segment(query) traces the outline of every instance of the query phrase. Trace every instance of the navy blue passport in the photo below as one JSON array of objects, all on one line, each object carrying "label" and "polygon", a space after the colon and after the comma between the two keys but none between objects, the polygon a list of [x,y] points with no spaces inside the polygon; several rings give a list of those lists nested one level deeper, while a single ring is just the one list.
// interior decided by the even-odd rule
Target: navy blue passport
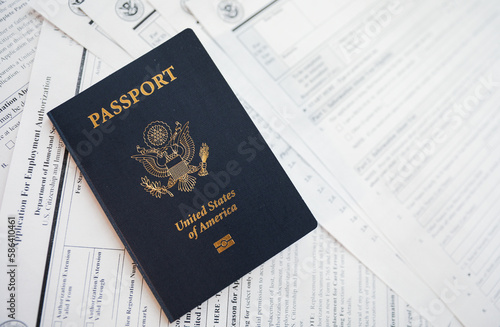
[{"label": "navy blue passport", "polygon": [[170,321],[177,319],[308,233],[316,227],[317,223],[253,123],[192,31],[185,30],[165,43],[48,113],[52,121],[103,209]]}]

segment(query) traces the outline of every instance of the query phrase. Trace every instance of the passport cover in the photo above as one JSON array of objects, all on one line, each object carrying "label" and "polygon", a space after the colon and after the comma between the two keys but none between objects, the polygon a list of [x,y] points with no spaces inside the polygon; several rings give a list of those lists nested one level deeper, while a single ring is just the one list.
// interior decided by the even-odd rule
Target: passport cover
[{"label": "passport cover", "polygon": [[200,43],[192,30],[185,30],[165,43],[56,108],[48,114],[103,209],[170,321],[177,319],[308,233],[318,225],[316,221],[249,117]]}]

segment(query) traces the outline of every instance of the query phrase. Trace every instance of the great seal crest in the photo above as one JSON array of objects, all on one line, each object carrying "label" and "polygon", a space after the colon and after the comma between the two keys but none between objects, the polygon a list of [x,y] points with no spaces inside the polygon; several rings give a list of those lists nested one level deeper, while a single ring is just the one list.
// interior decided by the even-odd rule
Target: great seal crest
[{"label": "great seal crest", "polygon": [[203,142],[199,152],[201,162],[196,166],[191,164],[196,151],[194,142],[189,133],[189,121],[183,125],[177,122],[173,133],[169,125],[162,121],[153,121],[147,125],[143,133],[143,139],[148,148],[137,145],[136,149],[138,153],[130,157],[139,161],[150,175],[159,178],[168,178],[166,186],[159,181],[150,181],[147,176],[141,178],[141,184],[148,193],[158,198],[167,193],[171,198],[175,195],[169,190],[177,184],[179,191],[186,192],[192,191],[196,183],[196,177],[190,175],[198,172],[198,176],[204,176],[208,175],[206,160],[207,161],[209,153],[209,147]]}]

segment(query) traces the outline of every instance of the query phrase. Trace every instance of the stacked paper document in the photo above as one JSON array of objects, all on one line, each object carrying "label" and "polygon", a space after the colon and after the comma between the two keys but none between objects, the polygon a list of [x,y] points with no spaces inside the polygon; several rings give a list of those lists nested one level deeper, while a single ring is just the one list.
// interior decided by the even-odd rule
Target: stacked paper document
[{"label": "stacked paper document", "polygon": [[[197,0],[179,1],[139,0],[87,0],[83,1],[9,0],[0,4],[0,217],[1,299],[4,307],[0,312],[0,326],[470,326],[500,326],[500,142],[500,34],[500,6],[493,0],[456,1],[278,0]],[[169,321],[48,118],[46,113],[188,28],[194,31],[321,226],[174,322]],[[161,68],[152,64],[144,68],[151,76]]]}]

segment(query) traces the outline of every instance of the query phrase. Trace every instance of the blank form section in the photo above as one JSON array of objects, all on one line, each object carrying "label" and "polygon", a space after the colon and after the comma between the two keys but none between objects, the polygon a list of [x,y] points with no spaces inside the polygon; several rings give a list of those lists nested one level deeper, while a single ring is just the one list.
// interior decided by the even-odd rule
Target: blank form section
[{"label": "blank form section", "polygon": [[78,321],[80,325],[107,326],[114,323],[118,306],[118,297],[124,251],[115,249],[103,249],[66,246],[64,250],[64,257],[59,272],[57,299],[53,318],[55,323],[65,327],[67,322],[74,323]]},{"label": "blank form section", "polygon": [[293,49],[294,45],[303,38],[313,31],[314,27],[313,23],[301,12],[293,2],[288,2],[275,11],[273,15],[261,20],[256,24],[254,26],[255,30],[259,33],[274,51],[284,58],[285,62],[287,52]]},{"label": "blank form section", "polygon": [[[499,283],[500,279],[500,254],[493,252],[488,260],[483,267],[481,277],[478,282],[478,283],[485,294],[489,295],[492,291],[495,286]],[[495,246],[498,248],[500,242],[495,242]]]},{"label": "blank form section", "polygon": [[[445,201],[443,190],[467,184],[478,184],[474,177],[476,173],[475,167],[481,166],[486,157],[490,156],[489,151],[484,148],[483,141],[486,129],[491,131],[490,121],[495,122],[498,118],[496,112],[487,111],[490,94],[470,112],[458,112],[454,109],[462,103],[440,103],[430,106],[431,110],[429,114],[423,116],[411,130],[413,141],[406,144],[385,176],[385,180],[401,202],[406,202],[424,227],[428,222],[432,213],[439,211],[443,203],[437,200]],[[489,62],[485,59],[486,65],[476,68],[477,74],[470,74],[469,79],[473,84],[467,89],[459,91],[466,95],[473,95],[475,89],[486,74],[485,67]],[[471,129],[481,126],[476,133],[471,133]],[[476,121],[484,118],[484,122]]]},{"label": "blank form section", "polygon": [[340,10],[326,10],[325,8],[332,7],[332,3],[337,8],[342,8],[351,1],[339,0],[309,0],[307,1],[294,1],[294,3],[298,9],[313,25],[317,26],[321,24],[331,17],[331,16],[335,14]]},{"label": "blank form section", "polygon": [[159,17],[145,26],[139,32],[139,36],[148,44],[153,48],[159,45],[165,41],[172,36],[172,35],[165,30],[162,26],[166,26],[162,17]]},{"label": "blank form section", "polygon": [[238,36],[241,42],[273,79],[277,79],[287,71],[288,67],[280,57],[267,42],[255,29],[251,28]]},{"label": "blank form section", "polygon": [[[478,129],[479,133],[465,137],[456,139],[452,146],[446,149],[454,151],[440,151],[431,158],[434,164],[423,168],[420,173],[424,176],[423,181],[411,196],[408,196],[406,200],[410,208],[414,210],[416,216],[424,227],[434,236],[442,230],[441,225],[447,225],[448,218],[461,215],[484,203],[486,192],[495,191],[496,185],[491,173],[484,169],[485,162],[495,161],[494,153],[490,153],[484,146],[482,140],[483,133],[488,130],[488,126],[483,125],[484,129]],[[444,245],[449,242],[449,236],[447,236],[441,241]],[[462,218],[457,224],[462,226],[464,222]]]},{"label": "blank form section", "polygon": [[492,299],[494,303],[497,308],[500,308],[500,282],[497,282],[497,283],[492,291],[491,290],[490,297]]},{"label": "blank form section", "polygon": [[[498,266],[498,261],[500,258],[500,252],[497,250],[500,249],[500,227],[498,223],[494,223],[490,228],[484,236],[484,242],[480,242],[479,244],[482,248],[481,247],[482,252],[472,263],[471,267],[473,272],[479,274],[487,274],[492,271],[494,267]],[[482,278],[479,279],[478,284],[483,284],[486,280],[483,275]]]},{"label": "blank form section", "polygon": [[328,48],[323,48],[321,51],[315,54],[299,65],[298,65],[280,81],[280,85],[294,101],[297,105],[301,105],[316,92],[319,87],[327,84],[331,84],[335,74],[340,70],[340,63],[333,51]]},{"label": "blank form section", "polygon": [[[446,250],[452,257],[456,263],[463,262],[469,264],[474,261],[478,256],[483,251],[487,244],[491,242],[491,238],[499,231],[500,227],[497,221],[500,214],[500,202],[494,200],[500,199],[500,190],[497,189],[486,198],[489,204],[481,206],[475,206],[464,211],[462,218],[463,224],[457,227],[453,236],[448,242],[444,244]],[[484,217],[479,220],[476,217]]]}]

